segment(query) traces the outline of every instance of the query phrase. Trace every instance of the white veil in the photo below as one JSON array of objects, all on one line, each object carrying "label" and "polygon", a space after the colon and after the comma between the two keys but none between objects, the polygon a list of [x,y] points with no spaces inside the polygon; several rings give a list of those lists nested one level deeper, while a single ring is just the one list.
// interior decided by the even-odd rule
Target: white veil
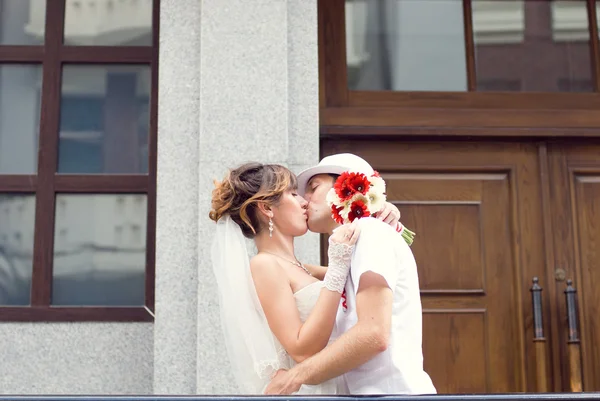
[{"label": "white veil", "polygon": [[277,346],[259,301],[251,274],[246,243],[240,227],[228,216],[223,216],[217,223],[216,235],[213,241],[211,255],[214,273],[218,287],[222,326],[225,342],[233,373],[242,394],[261,394],[271,377],[285,362],[285,354],[282,348]]}]

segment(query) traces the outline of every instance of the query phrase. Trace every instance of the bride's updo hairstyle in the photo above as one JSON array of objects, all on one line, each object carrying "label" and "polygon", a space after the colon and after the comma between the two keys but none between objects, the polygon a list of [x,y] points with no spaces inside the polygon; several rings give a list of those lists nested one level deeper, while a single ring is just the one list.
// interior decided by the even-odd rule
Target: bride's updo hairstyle
[{"label": "bride's updo hairstyle", "polygon": [[276,205],[286,191],[297,189],[297,183],[296,176],[284,166],[273,164],[247,163],[229,172],[221,182],[215,181],[215,188],[212,193],[211,209],[209,216],[215,223],[223,216],[228,215],[239,225],[245,237],[252,238],[264,228],[259,217],[257,205],[262,202],[268,205]]}]

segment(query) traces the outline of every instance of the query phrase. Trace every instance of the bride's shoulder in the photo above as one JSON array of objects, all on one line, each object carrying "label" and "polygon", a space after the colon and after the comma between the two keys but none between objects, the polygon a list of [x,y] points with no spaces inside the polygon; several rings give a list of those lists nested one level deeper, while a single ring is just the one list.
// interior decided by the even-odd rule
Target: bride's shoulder
[{"label": "bride's shoulder", "polygon": [[250,268],[253,274],[257,273],[264,274],[281,274],[278,261],[275,256],[263,253],[259,253],[251,258],[250,263]]},{"label": "bride's shoulder", "polygon": [[272,285],[278,283],[288,283],[289,281],[287,276],[284,271],[280,267],[278,260],[272,255],[259,253],[250,259],[250,268],[252,276],[256,284],[263,283]]}]

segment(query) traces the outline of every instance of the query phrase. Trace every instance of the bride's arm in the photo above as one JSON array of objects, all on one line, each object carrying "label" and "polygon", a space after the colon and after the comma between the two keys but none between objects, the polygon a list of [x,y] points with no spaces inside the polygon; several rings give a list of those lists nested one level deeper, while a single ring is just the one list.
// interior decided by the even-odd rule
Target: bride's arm
[{"label": "bride's arm", "polygon": [[325,266],[316,265],[308,264],[304,264],[304,265],[310,272],[312,276],[322,281],[327,271],[327,267]]},{"label": "bride's arm", "polygon": [[[250,265],[252,275],[256,290],[270,328],[273,333],[288,353],[296,362],[300,362],[324,349],[328,343],[334,324],[350,262],[351,249],[346,247],[346,254],[343,259],[343,267],[339,258],[331,265],[317,301],[309,316],[303,324],[301,320],[288,277],[281,268],[276,260],[268,255],[259,254],[252,259]],[[345,239],[348,246],[354,244],[359,234],[359,229],[353,226],[350,238]],[[340,244],[331,244],[339,249]]]},{"label": "bride's arm", "polygon": [[251,270],[258,296],[271,330],[288,353],[296,362],[300,362],[325,348],[330,338],[341,296],[338,292],[323,288],[315,305],[306,322],[302,323],[289,281],[283,270],[279,266],[276,261],[267,257],[256,260],[256,256],[251,263]]}]

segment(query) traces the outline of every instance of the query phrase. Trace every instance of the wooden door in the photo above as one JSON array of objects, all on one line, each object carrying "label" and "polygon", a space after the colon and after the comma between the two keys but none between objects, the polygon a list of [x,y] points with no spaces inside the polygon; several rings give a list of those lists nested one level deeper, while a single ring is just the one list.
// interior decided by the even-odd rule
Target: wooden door
[{"label": "wooden door", "polygon": [[553,346],[555,356],[561,363],[555,364],[554,375],[557,379],[556,391],[570,391],[570,370],[568,350],[568,328],[565,295],[565,279],[571,279],[578,292],[578,334],[582,355],[581,359],[573,362],[582,366],[583,391],[600,391],[600,317],[600,143],[588,141],[584,144],[573,144],[573,141],[558,141],[548,147],[548,157],[551,207],[549,219],[552,219],[552,253],[553,261],[549,267],[549,274],[555,273],[556,281],[551,289],[553,298],[552,308],[553,328],[557,333]]},{"label": "wooden door", "polygon": [[402,223],[418,233],[412,248],[418,264],[424,313],[423,328],[424,364],[439,393],[486,393],[535,391],[535,372],[532,352],[531,307],[529,291],[532,276],[545,280],[541,210],[538,156],[535,144],[501,143],[435,142],[355,140],[333,141],[322,142],[323,155],[342,152],[352,152],[365,158],[382,174],[388,185],[388,199],[398,204],[402,212]]},{"label": "wooden door", "polygon": [[[388,83],[355,85],[357,70],[378,64],[377,78],[389,76],[393,69],[402,70],[402,63],[384,68],[397,60],[384,38],[389,34],[382,23],[370,51],[354,45],[361,34],[357,23],[345,24],[367,14],[344,0],[319,0],[320,129],[323,155],[345,151],[362,155],[385,175],[388,182],[388,198],[400,205],[403,222],[418,233],[412,249],[418,261],[424,310],[424,362],[440,393],[538,391],[571,391],[578,386],[572,379],[571,366],[580,366],[583,391],[600,391],[600,290],[600,178],[600,61],[598,23],[592,0],[572,2],[568,8],[589,15],[581,32],[589,31],[589,40],[553,40],[552,19],[566,11],[534,0],[523,3],[525,41],[504,43],[499,30],[498,41],[476,41],[474,24],[477,12],[468,0],[453,2],[458,11],[463,10],[467,89],[447,92],[442,84],[436,92],[428,84],[406,90]],[[565,291],[568,278],[577,291],[579,331],[569,345]],[[536,276],[542,291],[543,330],[536,330],[537,343],[534,339],[530,286]],[[551,57],[556,62],[536,64],[517,54],[523,52]],[[522,61],[501,67],[495,62],[508,54]],[[571,361],[567,350],[580,343],[581,357]],[[501,20],[507,17],[494,5],[487,12]],[[354,50],[365,54],[359,63]],[[576,73],[563,67],[577,64]],[[423,53],[440,51],[423,46]],[[399,39],[396,31],[390,38]]]}]

